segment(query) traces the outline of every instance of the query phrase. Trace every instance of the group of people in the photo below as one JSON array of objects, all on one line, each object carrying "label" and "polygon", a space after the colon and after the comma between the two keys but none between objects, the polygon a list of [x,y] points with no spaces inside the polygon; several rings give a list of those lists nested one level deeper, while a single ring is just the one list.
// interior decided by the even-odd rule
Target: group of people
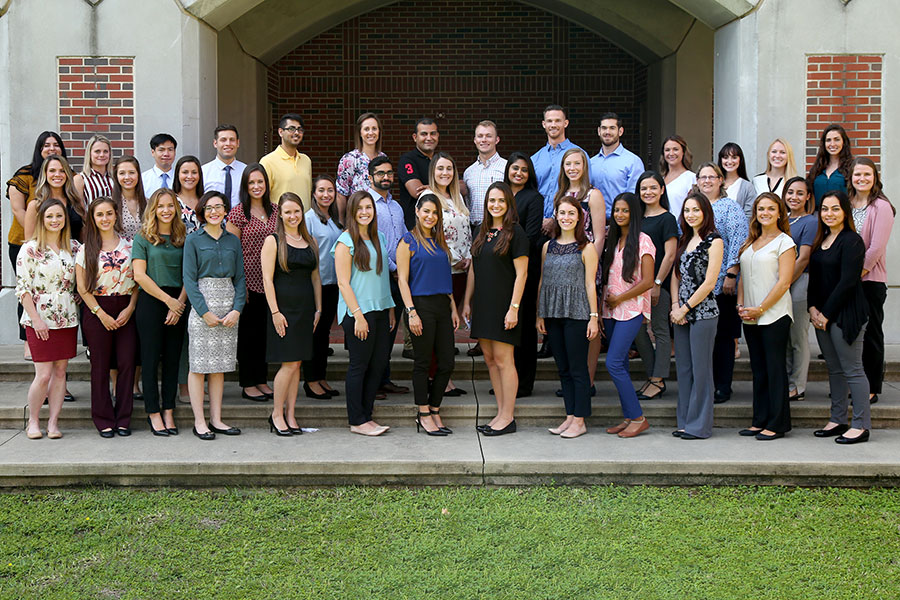
[{"label": "group of people", "polygon": [[[220,125],[212,136],[217,158],[203,165],[192,155],[175,160],[177,141],[160,133],[149,142],[155,166],[143,172],[133,155],[113,159],[109,141],[98,134],[87,142],[84,169],[74,175],[58,133],[40,134],[31,161],[10,179],[7,190],[15,218],[9,237],[27,355],[35,363],[35,378],[29,390],[27,436],[40,439],[39,408],[49,403],[48,438],[61,438],[57,419],[66,398],[66,362],[76,354],[78,325],[91,358],[91,415],[101,437],[129,436],[133,400],[141,391],[153,436],[178,435],[173,409],[180,395],[192,403],[194,435],[205,440],[241,432],[222,420],[224,373],[238,369],[242,398],[273,402],[269,430],[282,437],[302,434],[294,409],[301,376],[306,397],[324,399],[340,395],[326,382],[330,329],[337,318],[350,357],[344,390],[351,432],[378,437],[390,428],[373,420],[374,401],[384,394],[410,391],[390,380],[390,353],[401,325],[414,362],[412,379],[417,428],[434,437],[452,434],[439,416],[443,397],[466,393],[453,383],[455,331],[464,323],[479,344],[469,354],[483,354],[497,405],[496,416],[476,428],[486,437],[515,433],[515,398],[532,394],[540,333],[558,368],[566,418],[549,432],[570,439],[586,434],[600,353],[619,396],[624,420],[605,431],[621,438],[636,437],[650,428],[640,403],[665,394],[674,343],[678,388],[676,437],[687,441],[711,436],[714,404],[730,400],[737,339],[745,337],[753,373],[753,420],[740,434],[773,441],[791,430],[790,401],[805,398],[811,321],[828,367],[832,407],[830,422],[814,433],[846,445],[868,440],[871,403],[877,402],[884,370],[883,307],[886,296],[885,248],[895,216],[873,161],[852,156],[849,137],[839,124],[824,130],[815,163],[806,177],[798,176],[791,146],[779,137],[768,148],[766,171],[750,180],[741,147],[731,142],[695,171],[686,141],[676,134],[664,140],[657,171],[622,146],[623,123],[613,112],[602,116],[597,127],[602,149],[592,158],[566,137],[566,110],[550,104],[542,115],[548,143],[532,155],[516,152],[501,158],[497,124],[484,120],[475,127],[476,161],[461,173],[451,155],[438,150],[439,127],[427,117],[414,124],[414,148],[393,162],[381,149],[382,125],[377,115],[365,112],[356,122],[355,148],[340,159],[336,176],[312,174],[311,160],[298,150],[305,130],[302,116],[288,113],[279,121],[280,146],[250,166],[235,159],[240,143],[235,125]],[[636,391],[629,375],[629,354],[635,349],[644,363],[648,380]],[[281,364],[270,388],[268,363]],[[848,395],[854,412],[848,425]]]}]

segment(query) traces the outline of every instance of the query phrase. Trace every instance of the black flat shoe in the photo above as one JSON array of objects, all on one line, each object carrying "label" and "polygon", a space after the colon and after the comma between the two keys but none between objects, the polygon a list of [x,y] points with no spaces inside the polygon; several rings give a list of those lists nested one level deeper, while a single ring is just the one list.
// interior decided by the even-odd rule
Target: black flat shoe
[{"label": "black flat shoe", "polygon": [[782,432],[777,432],[770,435],[759,432],[755,435],[755,439],[761,441],[769,441],[778,439],[783,438],[785,434]]},{"label": "black flat shoe", "polygon": [[150,427],[151,431],[154,436],[167,437],[171,434],[165,427],[161,430],[157,430],[154,428],[150,417],[147,417],[147,422]]},{"label": "black flat shoe", "polygon": [[206,432],[202,434],[198,433],[195,426],[192,429],[194,435],[200,439],[206,441],[210,440],[214,440],[217,436],[211,431]]},{"label": "black flat shoe", "polygon": [[481,433],[486,436],[498,436],[508,434],[515,433],[517,429],[515,420],[513,420],[505,427],[501,429],[497,430],[492,428],[488,428]]},{"label": "black flat shoe", "polygon": [[805,399],[805,392],[795,394],[789,396],[789,401],[804,401]]},{"label": "black flat shoe", "polygon": [[813,435],[816,437],[823,438],[839,436],[842,436],[845,432],[849,430],[849,426],[845,424],[841,424],[831,429],[822,429],[814,431]]},{"label": "black flat shoe", "polygon": [[218,428],[212,425],[212,423],[207,423],[210,430],[216,433],[220,433],[225,435],[232,436],[240,435],[241,431],[238,427],[229,427],[225,429]]},{"label": "black flat shoe", "polygon": [[331,399],[332,395],[328,393],[319,393],[313,392],[311,388],[308,383],[304,382],[303,387],[306,397],[319,400]]},{"label": "black flat shoe", "polygon": [[264,394],[257,396],[251,396],[245,391],[243,389],[241,394],[242,398],[257,402],[266,402],[269,398]]},{"label": "black flat shoe", "polygon": [[867,428],[863,433],[853,438],[848,438],[842,435],[838,437],[833,441],[838,444],[847,445],[867,442],[869,440],[870,434],[869,430]]},{"label": "black flat shoe", "polygon": [[685,433],[684,432],[680,430],[676,430],[672,432],[672,436],[678,438],[683,437],[681,436]]},{"label": "black flat shoe", "polygon": [[270,428],[270,432],[274,432],[277,435],[281,437],[291,437],[293,434],[290,428],[283,430],[278,429],[274,424],[272,416],[269,416],[268,421]]},{"label": "black flat shoe", "polygon": [[67,391],[64,396],[64,402],[72,402],[76,401],[76,399],[72,394]]},{"label": "black flat shoe", "polygon": [[126,427],[120,427],[115,430],[117,435],[121,436],[122,437],[127,437],[131,435],[131,429]]},{"label": "black flat shoe", "polygon": [[758,430],[750,429],[743,429],[738,432],[738,435],[746,437],[750,437],[755,436],[763,430],[761,429],[756,429]]},{"label": "black flat shoe", "polygon": [[686,432],[682,432],[680,436],[679,435],[680,439],[685,440],[696,440],[705,439],[698,436],[693,435]]},{"label": "black flat shoe", "polygon": [[485,432],[487,430],[491,427],[487,424],[483,424],[481,425],[476,425],[476,430],[481,433]]},{"label": "black flat shoe", "polygon": [[731,393],[726,393],[716,390],[714,393],[714,404],[720,404],[729,401],[731,398]]},{"label": "black flat shoe", "polygon": [[261,392],[266,398],[268,400],[272,400],[274,397],[274,392]]},{"label": "black flat shoe", "polygon": [[141,401],[145,398],[144,397],[143,393],[139,392],[135,392],[134,394],[133,392],[133,400],[136,401]]},{"label": "black flat shoe", "polygon": [[115,438],[115,434],[114,430],[110,429],[111,430],[107,430],[99,431],[100,438],[101,437],[107,439]]},{"label": "black flat shoe", "polygon": [[[465,393],[462,389],[457,387],[447,391],[445,391],[443,395],[445,397],[458,397],[464,395]],[[493,389],[491,389],[489,394],[493,395]]]},{"label": "black flat shoe", "polygon": [[340,395],[340,392],[334,389],[325,389],[323,388],[326,394],[327,394],[332,397],[336,397]]},{"label": "black flat shoe", "polygon": [[874,394],[871,398],[870,396],[870,405],[873,404],[877,403],[879,400],[878,394]]}]

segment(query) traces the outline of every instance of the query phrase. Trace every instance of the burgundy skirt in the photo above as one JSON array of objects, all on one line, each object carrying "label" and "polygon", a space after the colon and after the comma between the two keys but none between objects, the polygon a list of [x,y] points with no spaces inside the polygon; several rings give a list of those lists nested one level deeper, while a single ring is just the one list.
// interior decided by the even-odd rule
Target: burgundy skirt
[{"label": "burgundy skirt", "polygon": [[25,326],[26,334],[32,356],[33,362],[49,362],[74,358],[76,354],[77,338],[77,327],[49,330],[49,338],[45,341],[39,339],[31,326]]}]

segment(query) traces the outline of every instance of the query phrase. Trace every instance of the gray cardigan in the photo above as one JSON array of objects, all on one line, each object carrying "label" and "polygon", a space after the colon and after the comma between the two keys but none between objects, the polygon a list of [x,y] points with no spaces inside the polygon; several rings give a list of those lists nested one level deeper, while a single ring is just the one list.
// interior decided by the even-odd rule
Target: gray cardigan
[{"label": "gray cardigan", "polygon": [[751,182],[742,178],[738,182],[738,187],[737,192],[734,196],[728,195],[731,197],[738,203],[743,210],[749,221],[752,213],[753,204],[757,196],[755,187]]}]

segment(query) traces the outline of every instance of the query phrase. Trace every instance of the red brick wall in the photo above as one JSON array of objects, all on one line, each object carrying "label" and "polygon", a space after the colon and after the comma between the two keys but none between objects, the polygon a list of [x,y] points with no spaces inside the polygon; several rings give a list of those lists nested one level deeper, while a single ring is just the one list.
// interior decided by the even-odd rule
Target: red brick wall
[{"label": "red brick wall", "polygon": [[311,155],[315,172],[335,172],[340,155],[352,148],[355,118],[364,111],[378,112],[384,123],[384,149],[392,159],[413,147],[411,137],[415,121],[422,116],[436,118],[441,132],[440,148],[452,154],[462,169],[476,158],[473,141],[474,125],[484,118],[498,122],[501,155],[518,149],[532,154],[547,141],[540,126],[542,107],[554,102],[569,108],[569,137],[593,155],[598,150],[597,119],[609,109],[618,112],[626,121],[625,145],[639,153],[646,144],[640,142],[642,106],[646,99],[646,67],[606,39],[539,9],[508,1],[462,2],[406,0],[340,24],[284,56],[269,69],[269,100],[274,124],[283,112],[299,112],[306,119],[307,130],[301,150]]},{"label": "red brick wall", "polygon": [[880,165],[881,151],[882,107],[882,55],[807,55],[807,123],[806,164],[807,171],[812,165],[818,148],[821,132],[831,123],[842,124],[850,137],[854,155],[868,157]]},{"label": "red brick wall", "polygon": [[114,156],[134,153],[134,78],[132,57],[58,57],[59,129],[74,168],[82,164],[85,151],[85,142],[94,134],[102,134],[111,140]]}]

